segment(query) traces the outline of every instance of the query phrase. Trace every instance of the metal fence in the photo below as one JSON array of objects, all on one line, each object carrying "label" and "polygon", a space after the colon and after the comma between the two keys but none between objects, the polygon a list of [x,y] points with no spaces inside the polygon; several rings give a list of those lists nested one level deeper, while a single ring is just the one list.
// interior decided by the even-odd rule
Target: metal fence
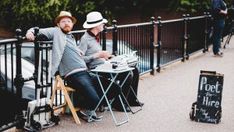
[{"label": "metal fence", "polygon": [[[150,22],[125,25],[117,25],[117,21],[113,21],[113,25],[109,27],[105,27],[104,31],[100,35],[101,40],[100,43],[104,50],[111,50],[112,54],[118,55],[119,54],[127,54],[136,51],[139,58],[139,62],[138,66],[141,74],[148,73],[154,74],[156,69],[159,73],[162,67],[178,60],[183,61],[189,58],[190,55],[198,51],[204,50],[202,52],[206,52],[210,43],[209,36],[211,17],[207,12],[204,16],[192,17],[188,15],[184,15],[183,18],[174,20],[162,21],[160,16],[156,20],[153,16]],[[26,76],[25,66],[26,66],[27,57],[21,56],[21,48],[23,51],[22,44],[24,47],[23,38],[20,34],[19,30],[17,30],[16,38],[3,40],[0,40],[0,50],[1,54],[0,63],[1,75],[0,86],[1,90],[13,92],[20,98],[26,98],[30,100],[35,99],[38,89],[42,89],[42,96],[45,96],[51,93],[53,82],[50,72],[50,61],[51,47],[52,41],[35,41],[35,45],[31,45],[32,53],[30,60],[34,61],[30,63],[34,66],[30,71],[31,75]],[[72,32],[78,43],[85,30],[81,30]],[[31,89],[27,88],[27,82],[32,82],[34,83]],[[6,121],[0,125],[7,124],[12,121],[16,121],[14,117],[11,121]],[[1,130],[5,130],[11,126],[1,127]],[[1,96],[0,100],[4,100]],[[57,102],[61,102],[61,99]],[[59,93],[61,98],[61,93]]]},{"label": "metal fence", "polygon": [[12,126],[16,126],[20,124],[20,120],[23,118],[19,118],[22,113],[21,112],[23,106],[21,106],[21,97],[24,80],[22,76],[21,64],[22,62],[20,58],[21,58],[21,44],[23,40],[23,39],[20,34],[21,30],[16,30],[16,38],[1,40],[0,41],[0,76],[1,74],[0,83],[0,94],[1,92],[0,99],[1,105],[2,107],[0,111],[1,118],[0,121],[0,131],[2,131],[12,127]]},{"label": "metal fence", "polygon": [[163,66],[173,62],[179,59],[182,59],[183,46],[183,42],[186,29],[185,24],[185,20],[181,19],[175,19],[177,20],[162,21],[161,34],[162,38],[161,39],[161,48],[158,50],[162,50],[158,52],[160,52],[160,60],[158,65],[162,65]]}]

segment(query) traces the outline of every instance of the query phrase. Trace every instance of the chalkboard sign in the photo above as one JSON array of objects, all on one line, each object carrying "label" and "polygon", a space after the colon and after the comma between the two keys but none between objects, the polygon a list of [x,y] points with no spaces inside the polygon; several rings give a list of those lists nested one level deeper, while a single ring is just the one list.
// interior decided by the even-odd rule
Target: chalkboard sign
[{"label": "chalkboard sign", "polygon": [[[200,77],[199,80],[198,93],[197,98],[197,102],[193,104],[192,110],[193,112],[194,120],[200,122],[214,123],[216,124],[220,122],[221,116],[222,107],[221,106],[222,95],[223,83],[223,74],[221,74],[211,71],[201,71]],[[191,112],[190,114],[190,119],[191,117]]]}]

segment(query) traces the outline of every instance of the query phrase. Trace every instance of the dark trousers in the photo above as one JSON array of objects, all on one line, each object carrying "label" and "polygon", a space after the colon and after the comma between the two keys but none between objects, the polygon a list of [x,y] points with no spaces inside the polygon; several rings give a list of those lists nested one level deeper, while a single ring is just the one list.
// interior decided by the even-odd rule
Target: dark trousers
[{"label": "dark trousers", "polygon": [[218,53],[221,47],[221,40],[224,27],[225,23],[225,20],[223,19],[214,19],[214,26],[213,41],[213,53],[216,54]]},{"label": "dark trousers", "polygon": [[[109,89],[107,93],[107,95],[106,93],[108,99],[111,100],[115,98],[115,100],[120,100],[119,99],[117,96],[120,94],[121,90],[120,86],[116,83],[114,82]],[[92,79],[94,84],[97,92],[100,98],[101,97],[103,96],[103,93],[99,82],[98,81],[97,77],[94,75],[93,74]],[[108,89],[109,84],[110,86],[111,81],[110,79],[105,77],[102,75],[99,76],[99,77],[102,85],[105,91],[107,87]],[[105,99],[103,99],[101,104],[103,105],[107,105]],[[118,102],[119,104],[119,101],[116,102]],[[117,101],[114,101],[115,102]]]},{"label": "dark trousers", "polygon": [[[85,108],[90,110],[94,110],[100,99],[97,92],[95,88],[91,77],[87,71],[81,71],[68,76],[65,79],[67,83],[67,85],[73,88],[77,91],[77,94],[73,96],[75,97],[73,101],[74,101],[74,104],[80,104]],[[80,98],[82,99],[77,99]]]},{"label": "dark trousers", "polygon": [[[139,79],[139,72],[138,68],[136,68],[132,71],[133,73],[132,80],[130,85],[133,89],[133,90],[137,96],[138,89]],[[136,102],[136,98],[132,92],[131,91],[128,93],[125,92],[125,94],[128,94],[127,99],[130,105],[135,103]]]}]

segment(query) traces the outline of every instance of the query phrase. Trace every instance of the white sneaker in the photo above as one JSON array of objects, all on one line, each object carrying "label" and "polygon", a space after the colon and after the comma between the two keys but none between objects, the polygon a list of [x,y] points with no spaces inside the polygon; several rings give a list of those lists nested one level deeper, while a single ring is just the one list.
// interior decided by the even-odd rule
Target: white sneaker
[{"label": "white sneaker", "polygon": [[99,116],[99,118],[94,110],[89,111],[91,110],[87,110],[87,113],[86,113],[89,117],[88,122],[92,122],[101,121],[102,120],[102,116]]},{"label": "white sneaker", "polygon": [[87,110],[85,111],[79,111],[78,116],[79,114],[80,118],[90,123],[91,122],[101,121],[102,120],[102,116],[97,117],[99,116],[97,116],[95,111],[91,110]]}]

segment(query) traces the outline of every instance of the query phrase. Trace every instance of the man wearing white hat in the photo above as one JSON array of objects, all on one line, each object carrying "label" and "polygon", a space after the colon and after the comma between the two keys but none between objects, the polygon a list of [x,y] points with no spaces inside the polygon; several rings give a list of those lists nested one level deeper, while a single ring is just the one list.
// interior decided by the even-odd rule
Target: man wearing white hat
[{"label": "man wearing white hat", "polygon": [[[100,32],[102,32],[104,28],[104,24],[108,22],[107,21],[105,18],[104,19],[100,12],[94,11],[89,13],[88,13],[86,17],[86,21],[84,22],[83,27],[87,29],[87,30],[81,38],[80,40],[79,47],[84,53],[84,59],[90,69],[94,68],[99,65],[104,63],[104,61],[111,57],[111,54],[107,51],[103,51],[101,46],[100,45],[98,36]],[[138,75],[135,76],[135,72],[133,76],[133,81],[135,84],[126,83],[125,87],[124,88],[124,94],[130,87],[130,85],[134,86],[133,88],[136,93],[137,93],[138,82],[139,78],[139,73],[137,72]],[[143,105],[143,103],[137,102],[136,103],[136,98],[131,96],[128,100],[130,104],[130,105],[135,106]],[[118,107],[118,110],[122,111],[121,107],[118,106],[116,108]],[[130,110],[127,106],[125,110],[130,111]],[[133,71],[139,71],[137,69]],[[125,76],[125,74],[122,75]],[[131,80],[132,80],[132,79],[128,78]]]},{"label": "man wearing white hat", "polygon": [[99,39],[98,34],[103,31],[104,27],[104,24],[108,22],[107,21],[106,19],[102,17],[101,13],[97,12],[98,11],[94,11],[87,14],[87,20],[84,22],[83,27],[87,29],[88,29],[82,37],[80,41],[80,48],[84,53],[85,54],[84,58],[89,67],[89,68],[93,68],[100,64],[103,64],[103,61],[108,59],[111,55],[110,53],[106,51],[102,51],[102,49],[99,43]]},{"label": "man wearing white hat", "polygon": [[[96,91],[92,81],[91,77],[87,71],[87,67],[85,62],[83,58],[82,57],[83,54],[81,50],[77,47],[76,42],[76,41],[73,36],[70,32],[72,29],[77,20],[72,16],[70,12],[65,11],[61,11],[59,15],[56,17],[55,21],[56,27],[53,27],[40,29],[38,35],[42,35],[46,36],[48,40],[53,40],[52,55],[52,70],[51,72],[53,76],[58,71],[60,75],[64,77],[67,82],[67,84],[81,93],[85,99],[86,109],[88,109],[89,116],[88,121],[97,121],[101,119],[95,115],[97,114],[92,110],[94,110],[100,99]],[[26,38],[32,41],[35,40],[34,31],[33,27],[26,32]]]}]

